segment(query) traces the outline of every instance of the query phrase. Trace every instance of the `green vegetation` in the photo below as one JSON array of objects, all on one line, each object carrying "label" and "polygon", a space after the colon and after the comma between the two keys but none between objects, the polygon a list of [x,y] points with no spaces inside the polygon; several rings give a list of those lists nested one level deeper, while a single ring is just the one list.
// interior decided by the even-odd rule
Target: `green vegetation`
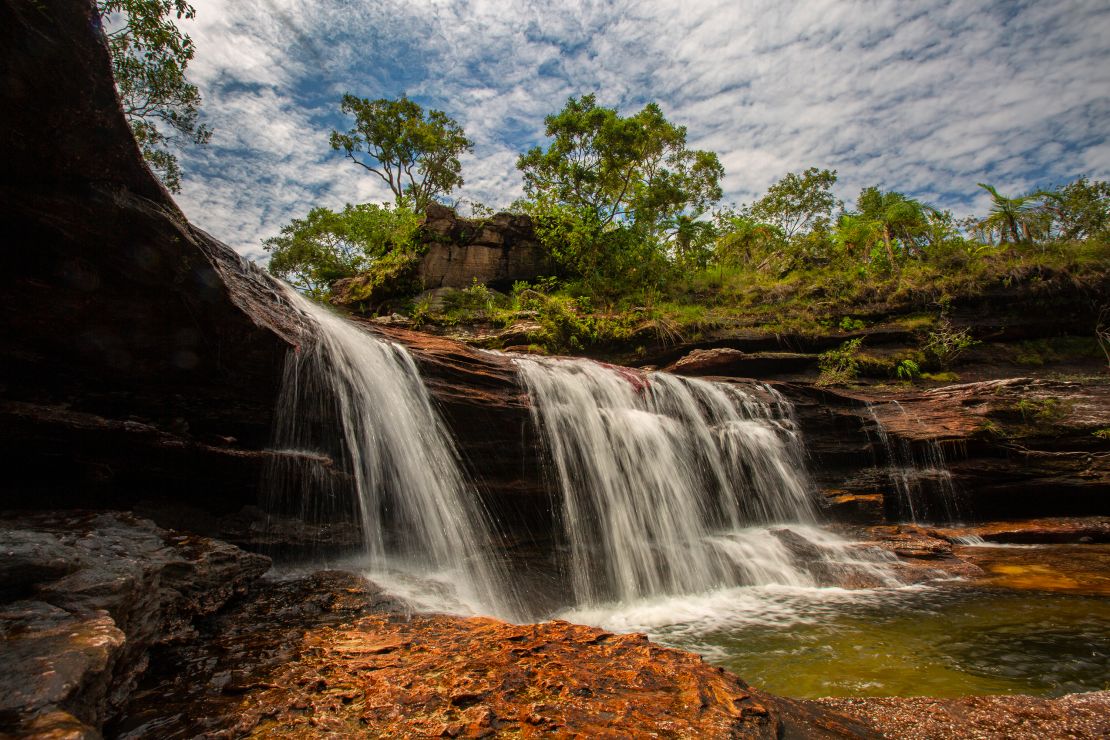
[{"label": "green vegetation", "polygon": [[563,110],[546,118],[546,134],[553,139],[546,150],[538,146],[521,155],[517,164],[522,173],[526,199],[520,206],[534,217],[540,235],[565,273],[581,281],[590,293],[603,297],[617,297],[631,288],[652,291],[664,285],[670,265],[704,261],[702,253],[711,235],[711,225],[699,218],[722,196],[719,182],[724,173],[715,153],[686,148],[686,129],[668,122],[657,105],[649,104],[632,116],[620,117],[615,109],[598,106],[592,94],[569,99]]},{"label": "green vegetation", "polygon": [[[447,327],[479,323],[502,329],[520,321],[541,326],[523,338],[547,351],[574,351],[621,342],[626,350],[751,331],[801,339],[840,333],[894,332],[912,338],[894,353],[847,344],[821,358],[826,382],[849,382],[856,377],[947,382],[957,377],[952,369],[986,338],[956,323],[949,306],[981,306],[1007,320],[1020,321],[1022,308],[1010,307],[1007,296],[1078,296],[1074,302],[1091,304],[1094,329],[1110,262],[1110,184],[1082,178],[1055,188],[1010,196],[982,183],[992,202],[986,216],[960,218],[895,190],[864,187],[850,207],[834,196],[838,172],[814,167],[784,176],[751,204],[720,208],[722,168],[715,154],[687,148],[685,128],[668,121],[654,103],[626,117],[585,94],[545,119],[549,142],[519,157],[526,196],[512,207],[531,216],[540,240],[554,258],[555,275],[504,295],[479,286],[436,301],[418,301],[409,306],[416,322]],[[362,236],[358,229],[326,229],[322,241],[312,217],[294,222],[266,245],[275,254],[272,269],[322,299],[336,279],[358,274],[343,302],[356,308],[381,304],[348,300],[354,284],[369,295],[390,288],[395,296],[412,298],[421,289],[413,280],[416,206],[448,193],[463,182],[457,156],[471,145],[452,119],[406,100],[363,101],[347,95],[342,106],[357,119],[349,134],[332,133],[332,146],[388,182],[399,205],[372,211],[380,221],[403,223]],[[1014,361],[1032,365],[1090,355],[1090,344],[1060,342],[1021,348]],[[368,206],[350,206],[341,214],[323,213],[327,222]],[[1105,314],[1100,326],[1110,344]]]},{"label": "green vegetation", "polygon": [[295,219],[281,230],[281,235],[264,240],[263,246],[271,255],[269,270],[312,297],[324,298],[336,280],[362,273],[371,273],[371,284],[380,285],[397,278],[398,270],[412,261],[403,255],[412,255],[415,248],[414,239],[420,220],[412,211],[402,206],[393,209],[373,204],[347,205],[341,213],[324,208],[313,208],[304,219]]},{"label": "green vegetation", "polygon": [[849,383],[858,376],[860,368],[860,347],[862,343],[862,338],[856,338],[845,342],[839,347],[825,352],[820,355],[818,364],[821,372],[817,385],[841,385]]},{"label": "green vegetation", "polygon": [[393,193],[398,207],[408,206],[420,214],[434,198],[447,194],[463,184],[459,157],[474,146],[457,122],[442,111],[431,109],[425,111],[420,105],[404,96],[397,100],[385,99],[370,100],[345,93],[341,102],[341,112],[355,117],[354,126],[346,133],[332,131],[330,137],[331,149],[344,152],[351,161],[382,179]]},{"label": "green vegetation", "polygon": [[1059,421],[1066,417],[1072,410],[1072,403],[1051,397],[1036,399],[1023,399],[1017,402],[1015,410],[1019,412],[1026,423],[1033,424],[1051,424]]},{"label": "green vegetation", "polygon": [[96,7],[104,25],[115,80],[123,110],[145,159],[171,192],[179,192],[181,172],[177,157],[170,149],[187,143],[206,144],[212,132],[199,121],[200,94],[196,86],[186,80],[185,71],[195,52],[191,38],[178,29],[173,19],[193,19],[195,9],[184,0],[97,0]]}]

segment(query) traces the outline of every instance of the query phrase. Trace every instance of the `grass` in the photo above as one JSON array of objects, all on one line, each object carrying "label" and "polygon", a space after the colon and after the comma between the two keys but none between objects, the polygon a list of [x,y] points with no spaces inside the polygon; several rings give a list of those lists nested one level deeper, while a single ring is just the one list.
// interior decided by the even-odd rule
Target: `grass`
[{"label": "grass", "polygon": [[[679,275],[647,292],[631,292],[619,297],[591,295],[579,284],[543,280],[534,285],[517,284],[510,296],[477,285],[450,296],[438,311],[417,303],[412,308],[416,321],[447,327],[481,323],[503,328],[526,318],[543,327],[528,337],[531,344],[548,352],[570,352],[624,344],[626,349],[754,332],[767,335],[809,337],[854,336],[879,326],[925,337],[942,329],[946,306],[981,305],[1004,320],[1019,320],[1031,302],[1096,301],[1110,273],[1110,251],[1106,244],[1092,241],[978,251],[954,249],[926,260],[909,260],[897,273],[844,259],[785,271],[744,266],[716,266]],[[1026,342],[1014,351],[1015,363],[1034,366],[1098,354],[1094,338],[1064,337]],[[956,376],[911,348],[898,357],[877,356],[864,347],[860,351],[858,374],[868,377],[894,377],[901,360],[911,360],[927,371],[920,378],[944,382]],[[1014,307],[1009,300],[1017,294],[1024,303]]]}]

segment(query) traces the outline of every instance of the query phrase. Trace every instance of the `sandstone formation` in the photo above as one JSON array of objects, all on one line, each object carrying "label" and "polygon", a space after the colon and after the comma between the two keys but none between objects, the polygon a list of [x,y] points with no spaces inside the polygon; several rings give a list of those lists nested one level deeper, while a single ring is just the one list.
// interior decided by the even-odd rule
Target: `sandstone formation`
[{"label": "sandstone formation", "polygon": [[433,202],[428,206],[426,218],[421,231],[421,240],[426,250],[418,268],[418,277],[425,290],[440,288],[468,288],[474,283],[506,288],[518,280],[529,280],[553,273],[553,266],[549,257],[536,238],[531,219],[525,215],[500,213],[486,219],[466,219],[458,217],[454,211]]},{"label": "sandstone formation", "polygon": [[525,215],[500,213],[486,219],[467,219],[459,217],[451,208],[432,202],[427,208],[425,219],[417,233],[415,246],[412,255],[397,258],[362,274],[337,281],[332,287],[332,303],[363,315],[388,312],[389,307],[411,298],[422,291],[430,297],[479,284],[507,290],[517,280],[531,280],[554,272],[554,264],[535,236],[531,219]]},{"label": "sandstone formation", "polygon": [[8,263],[0,280],[2,334],[0,456],[9,475],[0,503],[5,507],[127,505],[140,497],[191,498],[210,491],[209,504],[231,510],[254,500],[260,450],[266,445],[285,352],[299,341],[301,326],[276,293],[273,280],[188,222],[144,164],[119,107],[109,62],[92,3],[6,0],[0,3],[0,129],[5,141],[5,165],[0,170],[0,227],[4,234]]},{"label": "sandstone formation", "polygon": [[877,736],[865,726],[819,708],[762,694],[728,673],[690,654],[654,645],[640,635],[618,635],[562,622],[515,626],[492,619],[408,614],[356,576],[330,571],[299,580],[260,585],[251,598],[208,623],[205,641],[172,648],[164,663],[181,668],[147,681],[112,731],[122,738],[144,738],[155,729],[163,739],[201,735],[245,737],[395,736],[402,737],[623,737],[776,738],[781,737],[836,738]]},{"label": "sandstone formation", "polygon": [[[980,520],[1023,517],[1105,514],[1110,496],[1110,444],[1094,433],[1110,425],[1110,381],[1095,378],[1084,382],[1014,378],[942,387],[931,390],[881,391],[823,389],[801,384],[779,384],[775,386],[793,400],[818,481],[827,492],[830,503],[845,510],[847,518],[858,521],[875,515],[872,496],[882,494],[884,515],[895,521],[909,514],[891,475],[902,473],[928,497],[955,496],[954,507],[962,520]],[[931,478],[938,463],[944,463],[945,479]]]},{"label": "sandstone formation", "polygon": [[195,637],[193,620],[217,610],[270,567],[268,559],[213,540],[163,531],[148,521],[117,513],[50,512],[6,517],[0,520],[0,709],[0,734],[88,737],[122,706],[146,666],[152,647]]}]

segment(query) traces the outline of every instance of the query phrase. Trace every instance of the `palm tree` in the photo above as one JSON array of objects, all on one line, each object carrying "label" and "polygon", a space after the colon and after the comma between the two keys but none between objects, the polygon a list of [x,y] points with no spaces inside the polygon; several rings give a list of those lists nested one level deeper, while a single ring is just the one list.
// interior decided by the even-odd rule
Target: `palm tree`
[{"label": "palm tree", "polygon": [[842,218],[838,240],[847,247],[856,245],[869,246],[882,239],[892,270],[897,271],[898,267],[893,246],[895,238],[900,242],[904,251],[908,253],[928,229],[928,215],[935,209],[896,191],[881,192],[877,187],[864,188],[857,200],[858,214],[847,214]]},{"label": "palm tree", "polygon": [[1043,193],[1036,192],[1016,197],[1007,197],[1000,194],[995,187],[982,183],[977,184],[991,195],[992,203],[990,214],[979,222],[978,227],[988,234],[998,233],[999,243],[1005,243],[1008,238],[1014,244],[1024,241],[1031,241],[1035,233],[1039,230]]}]

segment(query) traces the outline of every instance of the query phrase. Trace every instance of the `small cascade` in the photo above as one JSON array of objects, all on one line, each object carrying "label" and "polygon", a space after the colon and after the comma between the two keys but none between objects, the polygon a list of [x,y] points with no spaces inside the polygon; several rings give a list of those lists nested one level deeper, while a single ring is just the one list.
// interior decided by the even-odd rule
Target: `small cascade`
[{"label": "small cascade", "polygon": [[817,511],[789,403],[770,387],[760,385],[751,393],[734,386],[655,373],[643,374],[590,361],[517,358],[517,364],[531,396],[533,417],[545,440],[561,492],[563,527],[569,549],[568,570],[577,605],[623,602],[669,595],[698,593],[739,585],[819,585],[816,570],[852,563],[867,571],[882,570],[840,539],[816,529]]},{"label": "small cascade", "polygon": [[[867,411],[873,422],[875,431],[886,454],[888,474],[897,492],[904,512],[911,522],[957,521],[960,517],[959,498],[941,446],[936,440],[930,439],[915,445],[904,439],[893,439],[881,421],[872,403],[867,403]],[[889,401],[899,412],[908,417],[908,413],[898,401]]]},{"label": "small cascade", "polygon": [[288,355],[275,423],[274,460],[266,474],[271,511],[325,526],[354,521],[360,534],[364,560],[374,572],[374,579],[414,593],[431,583],[454,608],[512,617],[517,611],[506,594],[506,579],[493,554],[489,518],[462,473],[457,451],[422,382],[417,367],[405,348],[377,337],[285,287],[288,302],[307,317],[316,332],[309,343]]}]

